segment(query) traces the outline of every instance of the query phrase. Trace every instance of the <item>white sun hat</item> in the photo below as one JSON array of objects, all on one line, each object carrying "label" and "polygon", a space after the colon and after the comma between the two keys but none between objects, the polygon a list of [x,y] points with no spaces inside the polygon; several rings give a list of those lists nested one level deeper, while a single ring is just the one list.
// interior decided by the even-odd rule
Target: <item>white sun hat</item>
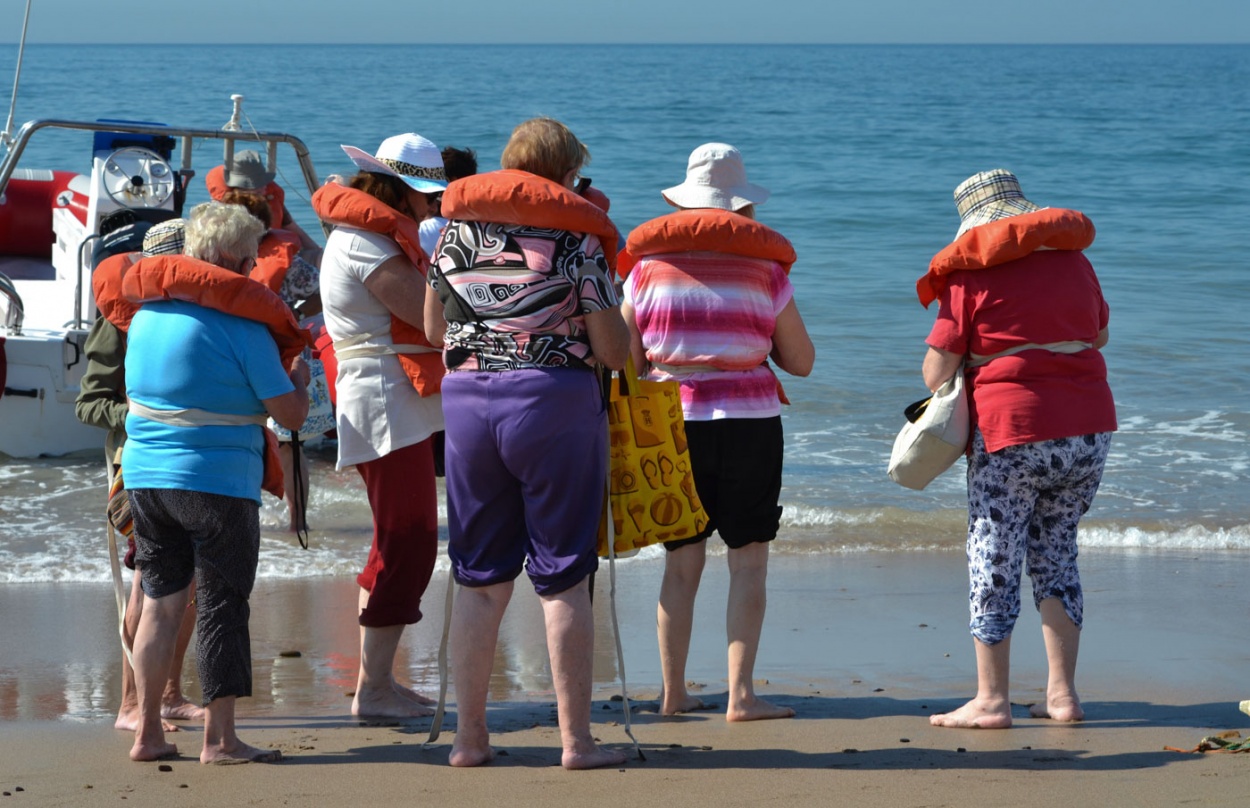
[{"label": "white sun hat", "polygon": [[398,177],[415,190],[424,193],[437,193],[448,187],[440,150],[433,142],[415,133],[407,133],[390,137],[383,141],[374,156],[354,146],[341,145],[342,149],[360,170]]},{"label": "white sun hat", "polygon": [[682,184],[663,190],[662,195],[670,204],[682,208],[715,208],[736,211],[749,205],[764,203],[770,196],[769,190],[748,182],[742,157],[735,147],[722,143],[706,143],[696,148],[689,157],[686,178]]}]

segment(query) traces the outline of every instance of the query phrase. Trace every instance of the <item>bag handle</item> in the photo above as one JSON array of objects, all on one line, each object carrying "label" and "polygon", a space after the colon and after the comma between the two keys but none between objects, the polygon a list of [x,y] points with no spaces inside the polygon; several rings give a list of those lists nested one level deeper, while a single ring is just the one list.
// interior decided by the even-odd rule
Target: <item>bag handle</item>
[{"label": "bag handle", "polygon": [[619,388],[619,392],[622,397],[630,397],[639,395],[638,378],[638,374],[633,361],[631,351],[627,356],[626,364],[624,369],[620,371],[616,371],[618,378]]}]

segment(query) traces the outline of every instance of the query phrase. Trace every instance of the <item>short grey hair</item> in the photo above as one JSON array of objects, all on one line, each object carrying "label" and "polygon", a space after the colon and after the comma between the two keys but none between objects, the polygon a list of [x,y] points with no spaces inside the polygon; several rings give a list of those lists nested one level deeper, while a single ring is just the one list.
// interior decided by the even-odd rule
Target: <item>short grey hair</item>
[{"label": "short grey hair", "polygon": [[240,264],[246,259],[255,259],[260,238],[265,234],[265,227],[242,206],[211,201],[199,205],[192,209],[186,229],[184,251],[186,255],[236,272]]}]

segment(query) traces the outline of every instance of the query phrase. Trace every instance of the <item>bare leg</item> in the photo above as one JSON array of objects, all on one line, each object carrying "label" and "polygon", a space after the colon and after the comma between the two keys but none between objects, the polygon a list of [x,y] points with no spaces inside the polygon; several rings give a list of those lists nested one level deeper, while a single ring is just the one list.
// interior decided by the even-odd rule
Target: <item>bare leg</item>
[{"label": "bare leg", "polygon": [[202,720],[206,714],[203,708],[190,702],[182,692],[182,672],[187,649],[194,632],[196,619],[195,586],[193,581],[190,590],[191,601],[184,613],[171,660],[170,674],[163,693],[161,713],[163,718],[181,720]]},{"label": "bare leg", "polygon": [[[306,519],[306,509],[309,492],[309,472],[305,453],[301,451],[300,456],[298,483],[304,509],[297,509],[295,496],[297,489],[295,484],[288,483],[285,487],[285,499],[288,506],[289,522],[289,531],[294,532],[307,528]],[[289,441],[283,441],[278,444],[278,454],[285,481],[292,481],[297,479],[293,471],[293,455],[292,446]]]},{"label": "bare leg", "polygon": [[775,706],[755,695],[753,681],[754,669],[766,607],[766,585],[769,542],[758,542],[727,551],[730,576],[727,610],[727,623],[729,676],[729,701],[726,717],[728,721],[742,721],[787,718],[795,716],[793,708]]},{"label": "bare leg", "polygon": [[481,587],[462,587],[454,603],[450,631],[450,653],[457,707],[457,727],[449,761],[450,765],[458,767],[478,766],[490,762],[495,754],[489,743],[489,733],[486,721],[486,704],[500,623],[513,591],[513,581]]},{"label": "bare leg", "polygon": [[561,593],[541,597],[557,704],[563,750],[562,765],[567,769],[588,769],[625,763],[626,753],[599,747],[591,734],[590,719],[594,633],[593,616],[587,578]]},{"label": "bare leg", "polygon": [[694,605],[705,563],[706,541],[681,547],[665,554],[665,569],[661,587],[657,612],[657,629],[663,688],[660,701],[660,713],[666,716],[703,708],[704,702],[688,693],[685,675],[693,624]]},{"label": "bare leg", "polygon": [[189,598],[189,587],[176,593],[159,598],[146,598],[136,633],[133,651],[135,667],[134,671],[139,708],[139,721],[134,744],[130,752],[131,760],[148,761],[177,754],[177,747],[165,741],[160,709],[161,696],[169,674],[170,663],[178,632]]},{"label": "bare leg", "polygon": [[974,638],[978,676],[978,692],[975,698],[951,713],[931,715],[930,722],[933,726],[964,728],[999,729],[1008,728],[1012,725],[1009,696],[1010,648],[1011,639],[1009,637],[996,645],[988,645]]},{"label": "bare leg", "polygon": [[[359,717],[390,718],[409,718],[430,716],[434,711],[419,702],[402,694],[401,690],[411,693],[397,684],[394,679],[393,672],[395,657],[405,626],[401,625],[379,627],[361,626],[361,659],[356,690],[352,707],[352,714]],[[367,605],[369,593],[362,588],[359,603],[361,611]]]},{"label": "bare leg", "polygon": [[[121,702],[115,724],[116,729],[134,732],[137,728],[139,721],[139,707],[133,668],[124,652],[122,658],[122,693]],[[143,597],[140,581],[140,574],[137,570],[134,574],[123,624],[123,641],[126,648],[133,650],[135,636],[142,611]],[[170,731],[171,725],[165,727],[165,731]]]},{"label": "bare leg", "polygon": [[236,696],[216,698],[209,703],[205,711],[204,743],[200,758],[202,764],[232,764],[256,762],[275,762],[281,760],[282,756],[280,750],[267,750],[251,746],[243,742],[238,738],[235,727],[235,712]]},{"label": "bare leg", "polygon": [[1068,616],[1059,598],[1047,598],[1040,603],[1043,633],[1049,668],[1046,703],[1033,705],[1029,711],[1034,717],[1049,718],[1064,722],[1075,722],[1083,720],[1084,714],[1074,683],[1080,635],[1080,631]]}]

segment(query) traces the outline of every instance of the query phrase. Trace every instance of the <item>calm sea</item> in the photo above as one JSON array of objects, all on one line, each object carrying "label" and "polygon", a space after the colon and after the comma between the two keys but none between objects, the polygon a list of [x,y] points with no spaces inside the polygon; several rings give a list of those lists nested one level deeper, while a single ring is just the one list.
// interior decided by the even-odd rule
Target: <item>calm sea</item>
[{"label": "calm sea", "polygon": [[[923,395],[919,366],[934,311],[920,308],[912,286],[933,253],[950,241],[958,224],[950,191],[971,172],[1004,166],[1016,172],[1033,202],[1083,210],[1099,228],[1089,252],[1111,306],[1111,343],[1105,350],[1121,420],[1101,492],[1082,529],[1088,549],[1250,550],[1250,338],[1246,333],[1246,264],[1250,249],[1249,46],[906,47],[786,46],[173,47],[147,43],[133,46],[28,46],[16,119],[113,117],[215,127],[228,120],[231,92],[246,95],[245,111],[256,129],[289,131],[308,143],[319,175],[351,170],[339,143],[372,149],[389,134],[416,130],[440,144],[474,147],[484,168],[494,168],[512,126],[536,114],[563,118],[588,145],[594,158],[586,173],[613,198],[612,213],[622,232],[667,210],[658,190],[681,181],[688,152],[707,140],[729,141],[743,150],[751,179],[774,191],[759,217],[792,238],[800,257],[792,277],[819,356],[809,379],[787,379],[787,472],[782,553],[886,552],[963,546],[963,463],[921,493],[898,488],[883,473],[904,405]],[[0,463],[0,582],[108,579],[100,519],[104,481],[98,456]],[[333,470],[333,446],[314,448],[311,551],[301,551],[286,533],[284,508],[268,500],[261,576],[338,575],[356,570],[370,535],[368,512],[357,475]],[[70,139],[33,145],[23,165],[88,171],[89,148]],[[304,190],[288,191],[288,204],[307,230],[316,230]],[[204,144],[194,161],[201,174],[220,160],[219,145]],[[279,153],[287,180],[300,176],[290,153]],[[0,70],[16,64],[16,47],[0,48]],[[206,198],[198,180],[192,202]]]}]

